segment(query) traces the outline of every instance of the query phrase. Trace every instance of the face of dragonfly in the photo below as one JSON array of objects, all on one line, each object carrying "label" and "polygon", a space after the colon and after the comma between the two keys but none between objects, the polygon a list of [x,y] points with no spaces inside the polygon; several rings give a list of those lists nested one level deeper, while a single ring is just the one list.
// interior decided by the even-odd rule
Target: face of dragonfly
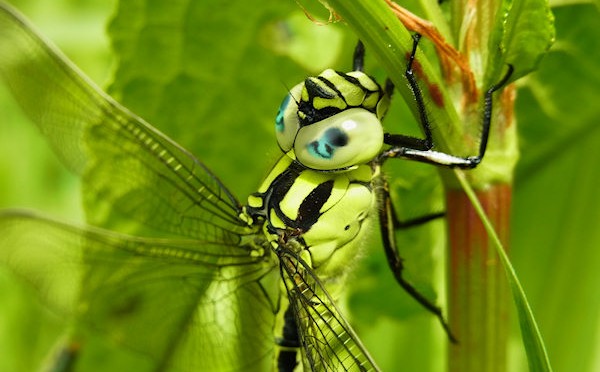
[{"label": "face of dragonfly", "polygon": [[379,153],[383,144],[383,130],[380,121],[387,111],[389,100],[380,87],[372,78],[360,71],[355,71],[345,74],[328,69],[316,77],[309,77],[303,82],[295,86],[283,100],[276,118],[276,137],[279,145],[283,152],[293,151],[293,156],[303,165],[308,168],[327,171],[345,169],[369,162]]},{"label": "face of dragonfly", "polygon": [[[339,205],[330,218],[318,217],[319,211],[298,204],[298,214],[315,217],[310,229],[301,232],[274,248],[272,231],[291,230],[279,215],[280,227],[271,214],[247,213],[223,184],[201,161],[98,89],[57,50],[49,46],[8,6],[0,4],[0,73],[21,106],[39,128],[64,163],[83,178],[101,205],[88,205],[97,214],[106,214],[138,223],[154,233],[131,235],[90,226],[73,226],[29,212],[10,210],[0,212],[0,262],[28,280],[47,304],[70,322],[70,332],[59,347],[73,351],[71,361],[86,359],[81,355],[94,354],[94,339],[105,339],[146,358],[151,369],[264,371],[273,369],[279,352],[274,341],[275,313],[282,313],[280,295],[282,281],[299,329],[305,369],[377,369],[315,272],[314,263],[332,262],[306,255],[306,246],[318,246],[338,233],[320,222],[337,220],[341,206],[353,200],[336,193],[336,203],[315,197],[323,206]],[[346,175],[346,191],[354,181],[369,182],[365,164],[380,150],[382,133],[379,121],[385,111],[380,88],[377,98],[365,74],[350,75],[369,92],[333,97],[313,94],[322,80],[312,77],[292,90],[277,119],[279,146],[288,153],[293,152],[298,164],[312,170],[351,169]],[[334,251],[355,238],[357,226],[346,229],[345,241],[327,245]],[[341,87],[344,83],[329,69],[321,75]],[[368,152],[356,143],[361,138],[368,138]],[[364,205],[352,212],[364,221]],[[334,186],[344,182],[336,177],[324,181]],[[270,225],[276,228],[264,234],[263,230]],[[297,162],[288,156],[287,163]]]}]

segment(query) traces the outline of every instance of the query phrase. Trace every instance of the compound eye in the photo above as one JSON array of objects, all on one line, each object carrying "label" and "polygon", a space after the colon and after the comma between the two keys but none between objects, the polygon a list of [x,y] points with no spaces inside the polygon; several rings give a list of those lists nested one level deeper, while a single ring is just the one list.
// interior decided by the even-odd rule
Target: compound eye
[{"label": "compound eye", "polygon": [[298,161],[307,167],[319,170],[333,170],[345,168],[369,162],[379,153],[383,144],[383,130],[380,122],[374,114],[362,108],[349,109],[313,124],[302,127],[298,132],[294,145],[294,150]]},{"label": "compound eye", "polygon": [[276,138],[281,149],[285,152],[289,151],[292,147],[300,125],[298,115],[298,107],[297,102],[299,101],[304,83],[300,83],[291,89],[289,94],[285,97],[280,106],[275,120]]}]

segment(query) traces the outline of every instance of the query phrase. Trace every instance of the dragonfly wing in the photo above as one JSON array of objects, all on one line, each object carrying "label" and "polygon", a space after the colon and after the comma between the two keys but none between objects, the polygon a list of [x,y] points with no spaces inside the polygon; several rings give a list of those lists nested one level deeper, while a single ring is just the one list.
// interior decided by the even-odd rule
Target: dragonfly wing
[{"label": "dragonfly wing", "polygon": [[186,371],[209,370],[213,371],[228,370],[263,371],[272,366],[274,313],[273,300],[266,294],[277,295],[279,274],[259,247],[251,245],[210,244],[192,240],[176,240],[140,238],[89,227],[83,228],[61,223],[25,212],[11,210],[0,212],[0,261],[29,282],[52,308],[75,319],[76,323],[101,333],[117,343],[150,356],[157,363],[156,370],[172,369]]},{"label": "dragonfly wing", "polygon": [[84,177],[84,200],[90,223],[107,226],[107,221],[137,221],[162,235],[175,235],[219,242],[237,242],[240,234],[247,233],[245,225],[239,218],[240,206],[234,197],[208,169],[188,152],[140,118],[123,107],[102,91],[58,50],[40,36],[13,10],[5,4],[0,4],[0,76],[4,79],[25,112],[37,125],[66,165]]},{"label": "dragonfly wing", "polygon": [[280,269],[285,285],[290,304],[295,313],[303,354],[304,366],[305,370],[318,371],[378,371],[378,368],[348,323],[344,318],[323,285],[306,262],[292,252],[284,248],[280,248],[278,255],[280,260]]}]

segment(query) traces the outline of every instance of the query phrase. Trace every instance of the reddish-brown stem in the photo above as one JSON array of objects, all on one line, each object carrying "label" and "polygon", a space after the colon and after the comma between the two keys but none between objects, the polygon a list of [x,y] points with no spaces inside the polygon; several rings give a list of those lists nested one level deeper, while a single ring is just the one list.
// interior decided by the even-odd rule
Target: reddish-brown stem
[{"label": "reddish-brown stem", "polygon": [[[450,250],[449,254],[448,307],[450,327],[459,340],[458,344],[450,346],[449,365],[448,371],[453,372],[499,372],[506,371],[506,349],[508,333],[508,291],[503,269],[496,252],[489,239],[484,227],[466,195],[461,190],[451,190],[446,193],[449,230]],[[484,191],[477,192],[477,196],[505,247],[508,243],[511,199],[511,187],[507,185],[496,185]]]}]

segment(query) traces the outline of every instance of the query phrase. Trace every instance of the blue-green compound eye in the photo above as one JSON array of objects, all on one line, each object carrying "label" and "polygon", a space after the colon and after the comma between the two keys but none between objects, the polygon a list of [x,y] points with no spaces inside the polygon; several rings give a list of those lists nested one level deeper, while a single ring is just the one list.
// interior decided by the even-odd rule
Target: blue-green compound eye
[{"label": "blue-green compound eye", "polygon": [[383,144],[383,130],[380,122],[376,115],[366,109],[358,108],[351,108],[315,123],[299,128],[293,146],[297,161],[309,168],[320,170],[333,170],[344,169],[369,162],[378,154]]},{"label": "blue-green compound eye", "polygon": [[348,137],[343,131],[338,128],[330,128],[325,131],[322,137],[317,140],[312,142],[308,145],[310,153],[315,156],[326,159],[331,159],[333,155],[336,148],[344,146],[348,143]]},{"label": "blue-green compound eye", "polygon": [[304,83],[300,83],[291,89],[282,101],[275,119],[276,138],[281,149],[285,152],[289,151],[293,146],[294,141],[300,126],[298,115],[298,107],[297,102],[299,101]]},{"label": "blue-green compound eye", "polygon": [[283,132],[285,128],[284,121],[284,115],[286,108],[287,108],[290,101],[290,94],[286,95],[281,104],[278,111],[275,121],[276,131],[279,132]]}]

